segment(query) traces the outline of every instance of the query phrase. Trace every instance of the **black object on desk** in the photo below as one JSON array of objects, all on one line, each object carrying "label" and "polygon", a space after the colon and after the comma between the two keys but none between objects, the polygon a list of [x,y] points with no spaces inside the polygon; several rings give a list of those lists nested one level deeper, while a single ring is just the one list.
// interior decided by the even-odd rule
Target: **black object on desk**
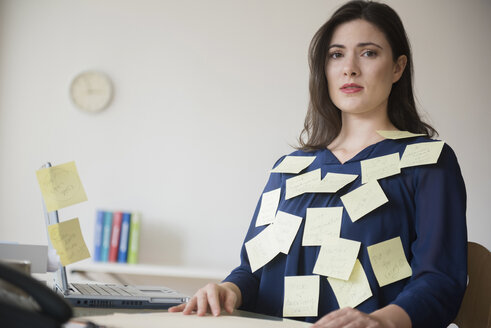
[{"label": "black object on desk", "polygon": [[45,285],[33,278],[5,264],[0,263],[0,279],[9,283],[25,292],[31,298],[11,293],[0,287],[0,291],[3,295],[0,299],[0,325],[7,327],[44,327],[59,327],[70,319],[73,313],[69,304]]}]

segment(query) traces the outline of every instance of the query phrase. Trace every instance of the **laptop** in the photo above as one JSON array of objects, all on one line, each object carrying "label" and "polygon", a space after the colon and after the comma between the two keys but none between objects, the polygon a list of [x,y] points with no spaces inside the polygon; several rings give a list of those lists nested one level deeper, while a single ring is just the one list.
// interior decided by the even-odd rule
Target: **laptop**
[{"label": "laptop", "polygon": [[[77,307],[116,308],[145,309],[166,309],[172,306],[187,302],[189,301],[189,297],[174,290],[163,286],[139,286],[97,283],[70,283],[68,280],[65,267],[61,263],[54,274],[52,288],[71,304]],[[48,212],[43,198],[43,206],[46,223],[46,231],[49,225],[59,223],[58,211]],[[53,246],[48,235],[48,250],[54,250]],[[51,167],[51,163],[47,163],[41,168],[46,168]]]}]

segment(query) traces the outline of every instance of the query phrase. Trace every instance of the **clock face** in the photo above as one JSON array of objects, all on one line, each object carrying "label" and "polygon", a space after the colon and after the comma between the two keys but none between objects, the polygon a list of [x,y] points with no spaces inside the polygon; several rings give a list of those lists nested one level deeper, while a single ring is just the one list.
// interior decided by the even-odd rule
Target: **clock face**
[{"label": "clock face", "polygon": [[70,91],[71,98],[76,106],[80,109],[90,112],[97,112],[102,110],[108,106],[112,99],[113,89],[110,79],[103,73],[95,71],[88,71],[82,73],[75,77],[71,84]]}]

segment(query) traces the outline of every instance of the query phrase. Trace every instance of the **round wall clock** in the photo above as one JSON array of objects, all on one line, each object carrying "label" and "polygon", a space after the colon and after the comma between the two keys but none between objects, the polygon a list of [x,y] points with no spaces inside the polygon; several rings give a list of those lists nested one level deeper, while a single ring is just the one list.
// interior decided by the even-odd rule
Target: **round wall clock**
[{"label": "round wall clock", "polygon": [[110,78],[102,72],[96,71],[85,71],[76,76],[73,80],[70,87],[70,95],[73,102],[79,109],[89,112],[98,112],[106,108],[111,102],[113,95],[113,87]]}]

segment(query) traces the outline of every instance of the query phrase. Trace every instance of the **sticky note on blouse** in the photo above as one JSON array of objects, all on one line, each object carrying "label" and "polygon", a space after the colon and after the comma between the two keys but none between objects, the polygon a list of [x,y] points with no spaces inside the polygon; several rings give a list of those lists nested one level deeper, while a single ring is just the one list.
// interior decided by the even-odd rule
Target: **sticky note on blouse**
[{"label": "sticky note on blouse", "polygon": [[256,223],[256,227],[263,225],[269,224],[273,222],[276,215],[277,210],[281,192],[281,188],[276,189],[262,194],[260,209],[257,218]]},{"label": "sticky note on blouse", "polygon": [[70,206],[87,200],[86,194],[79,177],[75,162],[70,162],[63,164],[38,170],[36,173],[38,181],[48,212],[56,210]]},{"label": "sticky note on blouse", "polygon": [[334,292],[340,308],[349,307],[353,308],[372,296],[372,294],[369,283],[364,270],[359,260],[357,258],[352,273],[347,281],[330,277],[327,278]]},{"label": "sticky note on blouse", "polygon": [[318,314],[318,308],[320,285],[320,277],[316,275],[310,275],[308,276],[285,276],[285,283],[283,313],[283,317],[316,317]]},{"label": "sticky note on blouse", "polygon": [[273,224],[273,229],[274,233],[280,252],[287,254],[296,235],[302,221],[302,217],[296,216],[282,211],[278,211],[275,220]]},{"label": "sticky note on blouse", "polygon": [[48,226],[48,233],[52,244],[60,258],[61,263],[65,266],[90,257],[90,255],[82,235],[78,218],[75,218],[70,220]]},{"label": "sticky note on blouse", "polygon": [[340,197],[352,221],[354,222],[375,209],[387,202],[388,200],[379,184],[375,179]]},{"label": "sticky note on blouse", "polygon": [[355,180],[359,176],[355,174],[345,174],[328,172],[324,178],[318,184],[314,184],[310,186],[307,192],[318,193],[334,193],[343,187]]},{"label": "sticky note on blouse", "polygon": [[321,247],[316,262],[314,266],[313,273],[325,276],[332,277],[344,280],[348,280],[352,272],[360,247],[361,243],[357,241],[340,238],[329,238]]},{"label": "sticky note on blouse", "polygon": [[407,261],[400,237],[397,237],[392,239],[366,247],[367,249],[371,264],[375,275],[380,286],[381,287],[411,276],[413,271]]},{"label": "sticky note on blouse", "polygon": [[315,160],[316,156],[286,156],[282,161],[277,167],[270,171],[272,173],[284,173],[297,174],[307,167]]},{"label": "sticky note on blouse", "polygon": [[326,240],[326,238],[340,238],[340,232],[343,207],[328,207],[326,208],[307,208],[306,213],[306,218],[304,232],[302,242],[302,246],[318,246],[323,244]]},{"label": "sticky note on blouse", "polygon": [[245,245],[251,268],[251,271],[254,272],[265,265],[275,257],[280,252],[273,229],[273,225],[266,226],[266,228],[253,238],[246,242]]},{"label": "sticky note on blouse", "polygon": [[441,152],[444,145],[444,141],[436,141],[434,142],[426,142],[408,145],[406,147],[401,159],[400,164],[400,168],[415,166],[420,165],[424,165],[437,163],[439,157]]},{"label": "sticky note on blouse", "polygon": [[424,136],[427,134],[417,134],[406,131],[397,131],[381,130],[377,130],[376,132],[383,137],[387,139],[400,139],[412,137],[420,136]]},{"label": "sticky note on blouse", "polygon": [[285,199],[289,199],[297,196],[307,192],[320,183],[321,179],[321,169],[317,169],[291,178],[286,180],[286,186]]},{"label": "sticky note on blouse", "polygon": [[360,163],[361,167],[362,183],[364,184],[370,181],[379,179],[394,175],[400,173],[400,165],[399,153],[394,153],[387,155],[373,158],[361,161]]}]

